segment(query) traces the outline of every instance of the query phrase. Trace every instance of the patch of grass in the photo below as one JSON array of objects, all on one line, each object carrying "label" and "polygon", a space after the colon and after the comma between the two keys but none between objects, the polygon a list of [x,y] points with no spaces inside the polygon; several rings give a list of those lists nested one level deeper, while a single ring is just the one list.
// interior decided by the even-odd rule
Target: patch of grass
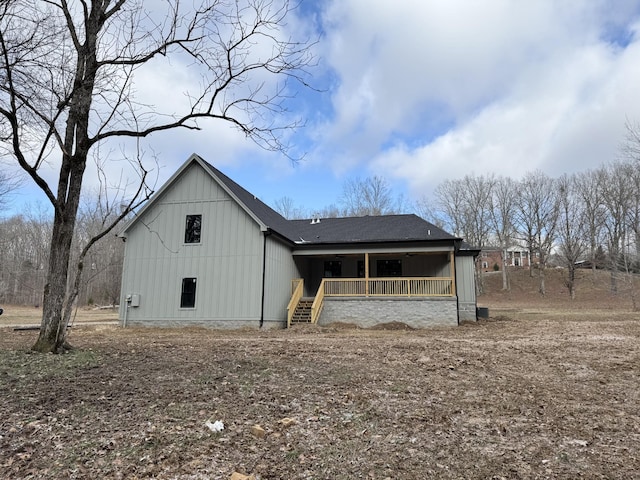
[{"label": "patch of grass", "polygon": [[0,351],[0,384],[2,384],[2,377],[7,376],[14,379],[20,379],[29,378],[33,381],[48,378],[72,378],[78,370],[98,367],[101,363],[101,355],[91,350],[74,350],[63,355],[41,354],[20,350],[10,350],[8,351]]}]

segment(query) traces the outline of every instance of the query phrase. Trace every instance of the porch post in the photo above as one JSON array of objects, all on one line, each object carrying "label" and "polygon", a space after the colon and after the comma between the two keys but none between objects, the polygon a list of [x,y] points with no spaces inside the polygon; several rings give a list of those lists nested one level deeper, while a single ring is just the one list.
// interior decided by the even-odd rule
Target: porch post
[{"label": "porch post", "polygon": [[455,252],[451,250],[450,255],[450,262],[451,284],[451,288],[452,296],[456,296],[456,292],[455,271]]},{"label": "porch post", "polygon": [[365,252],[365,296],[368,297],[369,295],[369,256],[368,252]]}]

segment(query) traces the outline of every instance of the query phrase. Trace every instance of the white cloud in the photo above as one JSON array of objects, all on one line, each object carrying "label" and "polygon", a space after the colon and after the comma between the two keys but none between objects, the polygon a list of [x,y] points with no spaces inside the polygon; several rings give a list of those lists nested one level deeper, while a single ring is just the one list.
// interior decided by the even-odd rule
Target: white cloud
[{"label": "white cloud", "polygon": [[328,4],[324,14],[326,36],[325,55],[340,81],[331,95],[335,116],[320,125],[318,154],[331,162],[336,171],[365,167],[389,177],[405,179],[416,195],[434,188],[444,178],[461,176],[469,172],[494,172],[516,177],[538,167],[552,175],[594,167],[613,159],[623,135],[625,119],[640,117],[640,38],[638,34],[640,2],[570,1],[538,0],[532,3],[501,0],[478,2],[459,1],[335,1]]},{"label": "white cloud", "polygon": [[[298,203],[328,204],[337,200],[328,193],[346,175],[380,174],[407,184],[415,197],[428,193],[443,179],[463,176],[467,172],[492,172],[516,177],[537,167],[552,175],[594,167],[613,159],[624,136],[625,119],[640,120],[640,0],[537,0],[533,1],[497,0],[472,1],[466,0],[320,0],[302,3],[295,17],[291,17],[282,38],[315,38],[315,31],[323,32],[316,49],[325,70],[315,71],[317,87],[328,91],[312,94],[302,91],[290,103],[292,119],[297,112],[307,116],[309,127],[290,135],[297,152],[310,151],[307,160],[294,169],[285,157],[264,153],[224,121],[203,122],[201,132],[182,130],[158,133],[143,141],[144,150],[158,152],[163,169],[158,180],[165,181],[192,152],[198,152],[218,167],[238,171],[243,164],[252,176],[276,186],[273,199],[298,189],[307,194],[317,186],[326,199],[298,198]],[[137,99],[167,113],[177,113],[188,99],[183,95],[201,81],[187,60],[172,59],[171,69],[158,60],[136,73]],[[119,178],[122,163],[108,164],[113,178]],[[95,185],[95,174],[88,170],[85,185]]]}]

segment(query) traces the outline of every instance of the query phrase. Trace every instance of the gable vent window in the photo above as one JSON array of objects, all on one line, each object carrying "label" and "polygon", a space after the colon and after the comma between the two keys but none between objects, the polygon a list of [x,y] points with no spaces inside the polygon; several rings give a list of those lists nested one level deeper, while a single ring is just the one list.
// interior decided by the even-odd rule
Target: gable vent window
[{"label": "gable vent window", "polygon": [[198,214],[199,215],[187,215],[186,218],[185,239],[185,243],[189,244],[192,243],[201,243],[201,235],[202,215]]},{"label": "gable vent window", "polygon": [[182,288],[181,293],[180,308],[195,308],[196,288],[196,278],[182,278]]}]

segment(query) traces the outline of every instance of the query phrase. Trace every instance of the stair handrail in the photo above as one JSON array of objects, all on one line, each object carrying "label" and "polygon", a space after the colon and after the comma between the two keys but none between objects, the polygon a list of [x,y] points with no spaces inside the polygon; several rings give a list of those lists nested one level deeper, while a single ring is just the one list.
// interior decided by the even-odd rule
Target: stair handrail
[{"label": "stair handrail", "polygon": [[319,318],[322,311],[324,299],[325,285],[325,279],[322,279],[321,283],[318,290],[313,302],[311,310],[311,323],[316,324]]},{"label": "stair handrail", "polygon": [[292,296],[289,303],[287,307],[287,328],[291,327],[291,322],[296,308],[299,302],[303,295],[304,289],[304,280],[300,278],[292,279]]}]

